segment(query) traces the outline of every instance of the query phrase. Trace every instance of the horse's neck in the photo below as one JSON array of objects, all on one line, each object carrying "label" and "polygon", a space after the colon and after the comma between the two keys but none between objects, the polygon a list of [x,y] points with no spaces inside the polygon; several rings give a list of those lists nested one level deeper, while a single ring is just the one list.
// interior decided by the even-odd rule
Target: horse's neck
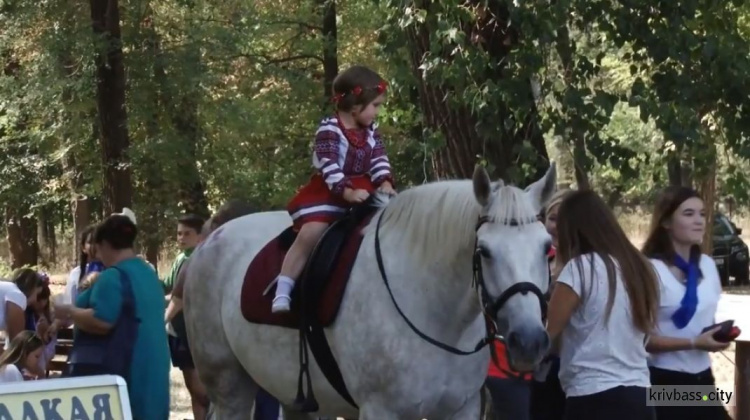
[{"label": "horse's neck", "polygon": [[[401,283],[399,289],[405,289],[411,296],[409,308],[403,308],[408,317],[420,319],[416,325],[424,325],[435,337],[465,347],[466,342],[480,339],[480,332],[476,328],[481,315],[479,300],[471,282],[472,277],[471,250],[462,250],[451,260],[430,261],[426,264],[409,261],[407,269],[403,270],[404,277],[395,280]],[[395,251],[408,257],[408,251]],[[399,246],[390,249],[398,250]],[[414,273],[411,277],[406,273]],[[401,296],[396,296],[397,302]]]}]

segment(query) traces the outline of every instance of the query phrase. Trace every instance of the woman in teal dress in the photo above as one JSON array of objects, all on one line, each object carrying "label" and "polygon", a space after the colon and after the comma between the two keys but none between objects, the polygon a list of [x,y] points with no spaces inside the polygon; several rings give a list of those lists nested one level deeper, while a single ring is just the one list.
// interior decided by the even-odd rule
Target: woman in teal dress
[{"label": "woman in teal dress", "polygon": [[90,334],[108,334],[116,324],[123,308],[122,272],[130,279],[136,315],[139,321],[127,382],[133,418],[139,420],[165,420],[169,418],[169,381],[170,363],[166,332],[163,323],[165,308],[163,290],[154,270],[134,252],[133,246],[137,232],[136,224],[126,216],[117,214],[109,217],[97,227],[94,238],[98,256],[107,268],[93,281],[91,286],[76,298],[76,307],[63,308],[63,312],[68,311],[77,330],[82,330]]}]

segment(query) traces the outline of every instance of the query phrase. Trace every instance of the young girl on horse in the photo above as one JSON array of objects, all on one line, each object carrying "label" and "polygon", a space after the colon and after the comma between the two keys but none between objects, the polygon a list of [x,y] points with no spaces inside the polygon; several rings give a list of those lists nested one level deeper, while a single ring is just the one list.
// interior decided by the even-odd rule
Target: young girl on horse
[{"label": "young girl on horse", "polygon": [[337,76],[333,83],[333,100],[336,106],[336,115],[324,119],[317,129],[313,150],[313,165],[316,170],[309,183],[300,190],[287,206],[298,235],[286,256],[279,275],[275,281],[276,291],[271,312],[285,312],[290,310],[291,300],[290,296],[296,280],[300,275],[312,250],[328,226],[347,211],[352,205],[363,202],[377,189],[389,194],[394,194],[391,170],[384,146],[374,122],[385,99],[387,83],[375,72],[363,66],[353,66]]}]

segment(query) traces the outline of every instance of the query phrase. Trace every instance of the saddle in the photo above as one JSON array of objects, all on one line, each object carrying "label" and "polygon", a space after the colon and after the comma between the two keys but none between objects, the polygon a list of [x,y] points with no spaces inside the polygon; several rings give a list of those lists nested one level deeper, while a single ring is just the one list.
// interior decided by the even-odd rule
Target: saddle
[{"label": "saddle", "polygon": [[[342,397],[356,407],[344,383],[343,378],[324,334],[324,329],[335,322],[348,281],[350,273],[357,256],[363,237],[361,230],[371,219],[377,208],[369,200],[352,208],[328,228],[314,249],[301,276],[297,281],[292,293],[292,303],[290,312],[273,314],[271,308],[275,285],[265,296],[264,291],[279,274],[284,257],[298,234],[290,227],[268,243],[255,257],[248,267],[241,291],[241,311],[246,320],[253,323],[278,326],[295,329],[300,332],[300,371],[296,409],[303,412],[313,412],[319,410],[313,394],[308,368],[308,345],[327,379]],[[307,398],[303,390],[304,378],[307,382]]]}]

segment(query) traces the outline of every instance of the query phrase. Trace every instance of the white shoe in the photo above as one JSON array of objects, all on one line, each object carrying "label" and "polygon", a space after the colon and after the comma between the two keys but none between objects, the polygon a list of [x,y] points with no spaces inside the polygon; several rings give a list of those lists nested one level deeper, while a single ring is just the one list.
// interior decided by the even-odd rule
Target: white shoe
[{"label": "white shoe", "polygon": [[273,300],[271,312],[274,313],[289,312],[290,310],[291,298],[287,295],[277,295]]}]

